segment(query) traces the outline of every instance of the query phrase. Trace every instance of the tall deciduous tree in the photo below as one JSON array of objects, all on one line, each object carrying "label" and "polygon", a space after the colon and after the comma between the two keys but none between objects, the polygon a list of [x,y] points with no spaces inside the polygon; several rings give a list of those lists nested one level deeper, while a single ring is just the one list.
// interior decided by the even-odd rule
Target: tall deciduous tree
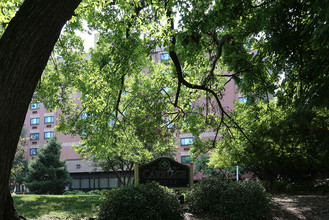
[{"label": "tall deciduous tree", "polygon": [[66,186],[71,182],[71,178],[67,170],[65,162],[60,160],[61,150],[62,147],[60,142],[58,142],[56,136],[47,143],[47,145],[41,148],[38,156],[34,160],[30,161],[29,166],[28,172],[25,183],[28,188],[32,192],[39,194],[62,194],[64,191]]},{"label": "tall deciduous tree", "polygon": [[0,39],[0,90],[1,94],[0,99],[0,129],[1,133],[0,138],[0,148],[1,152],[0,159],[0,167],[1,171],[0,178],[0,219],[19,219],[14,209],[12,199],[9,192],[8,183],[12,164],[15,154],[20,133],[29,104],[36,86],[46,65],[51,52],[66,21],[71,18],[75,9],[81,1],[77,0],[62,0],[56,1],[26,0],[21,6],[19,10],[6,28]]},{"label": "tall deciduous tree", "polygon": [[[324,8],[328,8],[328,4],[319,2],[279,1],[265,1],[261,3],[256,1],[143,1],[133,4],[122,2],[104,4],[96,11],[88,5],[81,14],[89,18],[92,12],[93,19],[88,19],[88,26],[98,32],[97,48],[91,51],[88,62],[78,52],[77,41],[73,37],[74,22],[58,46],[55,54],[65,61],[60,64],[56,62],[47,70],[40,88],[52,88],[53,94],[45,93],[44,98],[49,99],[64,110],[65,115],[60,130],[81,134],[87,145],[82,149],[100,155],[104,155],[107,143],[111,146],[111,152],[119,151],[123,145],[117,145],[125,142],[124,136],[130,137],[134,140],[140,140],[139,147],[145,139],[159,140],[160,136],[154,131],[164,123],[164,119],[175,123],[175,127],[191,132],[195,136],[193,152],[195,157],[202,153],[215,148],[223,148],[222,144],[216,145],[220,129],[224,127],[228,135],[221,138],[235,138],[236,128],[253,152],[260,148],[256,141],[257,137],[249,132],[250,127],[223,108],[221,100],[225,93],[225,85],[235,81],[240,91],[248,100],[248,104],[263,101],[268,104],[271,97],[276,97],[279,108],[275,111],[280,112],[282,108],[292,105],[291,109],[282,114],[280,120],[295,124],[299,127],[311,127],[313,122],[304,120],[300,123],[297,115],[322,115],[327,112],[328,100],[325,92],[329,87],[326,64],[328,56],[321,56],[329,50],[324,40],[327,18]],[[171,59],[165,63],[155,64],[148,57],[157,46],[162,46],[169,52]],[[81,107],[67,104],[71,91],[81,91]],[[211,141],[204,141],[200,138],[202,131],[211,130],[215,131],[216,137]],[[202,96],[207,97],[207,105],[190,108],[188,104]],[[317,145],[325,146],[326,140],[322,133],[316,136]],[[89,115],[89,120],[79,118],[84,112]],[[321,128],[323,132],[328,125],[325,119]],[[300,136],[305,134],[300,128],[295,131]],[[319,147],[312,157],[322,154]],[[251,114],[258,114],[257,109],[252,109]],[[59,75],[59,79],[54,87],[53,82]],[[149,76],[145,76],[144,68],[147,68]],[[289,132],[282,126],[282,134]],[[270,111],[263,116],[270,118]],[[272,140],[278,140],[272,132]],[[289,142],[285,142],[285,148],[289,148]],[[70,74],[74,72],[75,78]]]},{"label": "tall deciduous tree", "polygon": [[217,167],[228,167],[236,165],[244,166],[253,171],[258,177],[271,183],[278,179],[292,182],[315,179],[318,174],[328,174],[328,168],[329,151],[327,147],[329,142],[329,136],[328,127],[329,121],[328,116],[329,112],[323,109],[318,111],[300,111],[296,112],[292,106],[278,106],[276,98],[268,103],[260,101],[252,104],[242,103],[238,104],[232,116],[235,117],[238,123],[243,126],[254,144],[249,144],[234,127],[230,130],[233,132],[234,138],[229,134],[227,129],[223,128],[221,132],[223,140],[219,142],[217,147],[211,156],[211,165]]}]

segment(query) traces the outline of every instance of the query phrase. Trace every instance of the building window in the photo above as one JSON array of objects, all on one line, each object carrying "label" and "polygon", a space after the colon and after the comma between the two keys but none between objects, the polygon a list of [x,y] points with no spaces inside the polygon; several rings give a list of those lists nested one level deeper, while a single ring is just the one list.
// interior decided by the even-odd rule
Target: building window
[{"label": "building window", "polygon": [[76,169],[80,169],[81,167],[81,165],[80,164],[76,164]]},{"label": "building window", "polygon": [[73,179],[72,182],[72,188],[75,189],[79,189],[80,187],[80,179]]},{"label": "building window", "polygon": [[31,110],[35,109],[39,109],[40,107],[40,103],[31,103],[30,106]]},{"label": "building window", "polygon": [[99,187],[102,188],[109,188],[109,185],[108,178],[100,178],[99,181]]},{"label": "building window", "polygon": [[185,155],[187,156],[181,156],[181,163],[185,164],[190,163],[191,163],[191,159],[190,155]]},{"label": "building window", "polygon": [[247,97],[239,97],[239,102],[242,103],[246,103],[247,101]]},{"label": "building window", "polygon": [[30,124],[33,125],[39,124],[39,118],[31,118],[30,120]]},{"label": "building window", "polygon": [[109,178],[109,188],[117,188],[118,186],[118,178]]},{"label": "building window", "polygon": [[90,179],[85,178],[81,179],[80,185],[81,183],[81,188],[87,189],[85,188],[90,188],[89,184],[89,180]]},{"label": "building window", "polygon": [[82,112],[81,119],[83,119],[83,120],[87,118],[87,113],[85,111],[83,114]]},{"label": "building window", "polygon": [[30,137],[34,139],[32,140],[39,140],[39,133],[30,133]]},{"label": "building window", "polygon": [[30,151],[30,155],[37,155],[38,153],[38,148],[31,148]]},{"label": "building window", "polygon": [[173,129],[174,128],[174,124],[173,123],[169,123],[167,126],[168,129]]},{"label": "building window", "polygon": [[48,123],[53,123],[54,121],[54,116],[48,116],[44,118],[44,122],[45,124]]},{"label": "building window", "polygon": [[169,60],[170,58],[170,57],[169,53],[163,53],[160,55],[160,59],[163,60]]},{"label": "building window", "polygon": [[181,138],[181,146],[191,145],[189,144],[193,143],[193,137],[189,138]]},{"label": "building window", "polygon": [[52,131],[50,132],[44,132],[44,139],[49,139],[53,137],[54,136],[54,132]]}]

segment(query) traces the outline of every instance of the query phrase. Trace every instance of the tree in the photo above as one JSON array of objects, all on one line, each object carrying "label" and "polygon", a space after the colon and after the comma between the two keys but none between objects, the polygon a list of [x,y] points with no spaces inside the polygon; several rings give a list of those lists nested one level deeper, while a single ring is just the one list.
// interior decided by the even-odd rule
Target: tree
[{"label": "tree", "polygon": [[[134,5],[117,2],[115,6],[107,4],[93,14],[94,19],[88,19],[88,26],[99,33],[98,47],[90,52],[91,59],[86,62],[72,32],[73,24],[58,45],[55,54],[66,62],[55,61],[47,70],[39,93],[42,97],[42,88],[52,88],[53,94],[46,93],[45,99],[64,109],[65,115],[60,129],[69,133],[81,133],[86,143],[86,151],[105,156],[104,147],[107,143],[111,143],[111,152],[119,151],[122,146],[118,142],[125,143],[124,135],[140,141],[139,146],[146,139],[159,140],[160,136],[153,131],[165,123],[164,119],[175,123],[176,127],[193,133],[195,137],[193,152],[194,158],[208,150],[226,148],[218,141],[220,128],[225,128],[227,133],[221,138],[229,138],[224,143],[234,140],[238,131],[245,140],[250,151],[254,152],[261,148],[257,141],[257,137],[250,133],[247,125],[223,108],[221,100],[225,92],[225,85],[234,80],[248,100],[247,104],[264,101],[269,104],[270,96],[277,97],[279,106],[287,108],[292,103],[292,108],[276,119],[287,122],[294,121],[299,128],[303,126],[312,127],[312,123],[299,123],[297,115],[325,115],[328,102],[324,92],[328,87],[327,68],[317,70],[321,74],[314,74],[313,67],[319,62],[325,64],[327,58],[320,55],[319,51],[326,52],[322,39],[325,35],[319,30],[327,30],[321,25],[327,21],[323,8],[329,7],[325,4],[301,3],[293,1],[266,1],[258,5],[254,1],[236,2],[201,2],[197,1],[175,2],[154,2],[142,1]],[[156,64],[148,58],[153,49],[159,45],[167,48],[171,58],[167,63]],[[75,105],[67,105],[71,91],[81,91],[81,109]],[[207,105],[190,109],[187,102],[203,97],[207,97]],[[201,140],[200,134],[204,131],[213,129],[217,136],[210,141]],[[317,138],[316,145],[326,146],[324,136],[322,131]],[[315,147],[311,154],[319,159],[323,148]],[[296,140],[304,134],[302,129],[296,129],[297,135],[290,140]],[[299,39],[283,46],[281,39]],[[180,15],[179,26],[175,26],[175,13]],[[85,112],[90,119],[83,121],[80,117]],[[58,75],[60,79],[55,87],[53,81]],[[320,130],[325,131],[328,123],[323,123]],[[272,131],[272,141],[279,141]],[[149,76],[145,76],[144,68],[149,69]],[[88,16],[90,8],[81,14]],[[282,127],[275,127],[283,131],[290,132]],[[251,114],[257,114],[257,110],[252,109]],[[285,142],[285,147],[289,149],[289,142]],[[270,117],[269,111],[263,117]],[[112,128],[108,122],[115,122]],[[276,13],[283,8],[283,13]],[[70,76],[74,70],[75,77]],[[69,47],[72,52],[67,54]],[[236,142],[240,145],[245,142]],[[271,126],[267,124],[261,127]]]},{"label": "tree", "polygon": [[[141,70],[143,60],[128,59],[130,54],[144,56],[157,45],[166,47],[171,57],[168,68],[172,77],[170,87],[173,92],[169,94],[171,106],[175,113],[169,115],[169,121],[179,118],[178,125],[196,135],[193,152],[196,155],[216,147],[221,126],[226,126],[231,136],[234,128],[238,129],[249,144],[253,145],[251,138],[220,103],[226,84],[234,81],[249,100],[267,100],[269,92],[278,98],[278,104],[283,107],[292,106],[291,115],[296,115],[302,110],[313,113],[325,114],[329,102],[327,94],[329,84],[328,75],[328,39],[327,13],[329,5],[326,1],[295,0],[255,1],[199,1],[195,0],[165,1],[143,0],[139,1],[107,1],[85,0],[76,12],[77,17],[73,18],[70,31],[67,36],[75,44],[74,31],[84,16],[90,27],[100,30],[100,41],[105,49],[94,58],[99,64],[98,70],[91,65],[96,70],[89,83],[99,82],[106,79],[106,75],[111,79],[106,85],[117,89],[115,93],[107,93],[108,96],[116,96],[118,101],[113,103],[113,98],[96,107],[105,107],[107,102],[112,109],[107,116],[116,120],[123,106],[119,105],[126,83],[125,79]],[[27,108],[37,84],[47,63],[50,54],[64,24],[69,20],[80,0],[40,1],[25,0],[16,15],[5,29],[0,41],[0,92],[7,95],[0,97],[0,105],[6,107],[0,109],[0,144],[1,148],[0,165],[3,171],[0,177],[0,218],[12,219],[13,207],[7,187],[11,167]],[[55,91],[65,91],[71,78],[76,86],[84,75],[74,75],[81,70],[81,65],[73,59],[70,63],[77,67],[65,75],[53,75],[52,79],[60,79]],[[207,97],[208,105],[194,108],[191,114],[185,114],[184,104],[189,94],[199,97]],[[200,137],[201,131],[212,129],[216,135],[213,141],[203,142]],[[152,125],[152,116],[146,117],[145,110],[142,109],[134,115],[145,119],[145,125]],[[96,84],[89,89],[102,92],[102,84]],[[62,56],[78,49],[64,48]],[[100,74],[103,70],[108,70],[107,74]],[[250,54],[250,49],[258,51]],[[141,132],[139,137],[147,137]],[[324,139],[319,138],[320,142],[324,144]],[[90,102],[99,100],[92,98]],[[142,43],[143,47],[135,46]],[[99,126],[106,126],[103,122]]]},{"label": "tree", "polygon": [[26,151],[26,147],[28,144],[29,139],[27,138],[23,138],[21,137],[19,141],[19,142],[11,170],[10,181],[10,186],[12,190],[14,190],[17,184],[17,183],[22,184],[22,181],[27,170],[27,162],[28,161],[24,160],[24,155]]},{"label": "tree", "polygon": [[[119,181],[121,186],[125,186],[133,184],[133,180],[134,168],[135,163],[144,164],[149,162],[160,157],[167,157],[174,158],[175,151],[176,147],[169,145],[170,147],[164,149],[162,148],[145,145],[142,150],[142,151],[146,150],[150,152],[150,155],[146,157],[139,154],[142,152],[137,151],[131,151],[131,148],[127,148],[130,150],[121,149],[122,151],[117,150],[114,152],[106,154],[103,158],[96,162],[96,164],[102,167],[106,171],[113,171],[117,177]],[[80,152],[79,146],[77,151]],[[123,170],[126,173],[122,173]],[[90,156],[86,158],[90,158]]]},{"label": "tree", "polygon": [[261,101],[251,104],[242,103],[238,104],[233,114],[239,124],[244,127],[250,138],[253,144],[251,144],[232,126],[231,132],[233,133],[234,139],[231,135],[228,130],[223,128],[221,132],[223,140],[219,142],[217,147],[211,156],[211,165],[217,167],[228,167],[236,165],[244,166],[255,173],[258,177],[271,183],[278,179],[293,182],[314,179],[318,173],[328,174],[328,166],[329,152],[327,145],[329,140],[327,127],[329,122],[328,117],[328,111],[297,111],[291,106],[280,107],[275,99],[267,103]]},{"label": "tree", "polygon": [[12,200],[8,189],[8,185],[11,167],[15,154],[21,130],[28,107],[36,86],[47,63],[50,54],[63,26],[66,22],[73,14],[74,10],[80,2],[79,0],[43,1],[26,0],[20,7],[20,9],[9,23],[1,37],[0,42],[0,90],[1,94],[7,94],[0,97],[0,106],[6,106],[0,109],[0,129],[1,133],[0,138],[0,147],[1,151],[0,162],[1,171],[0,178],[0,219],[19,219],[14,209]]},{"label": "tree", "polygon": [[71,181],[65,162],[60,160],[61,150],[62,147],[60,142],[58,142],[56,136],[55,138],[50,139],[46,146],[42,147],[38,156],[34,160],[30,161],[29,166],[28,172],[25,183],[31,192],[39,194],[61,194],[64,192],[65,188]]}]

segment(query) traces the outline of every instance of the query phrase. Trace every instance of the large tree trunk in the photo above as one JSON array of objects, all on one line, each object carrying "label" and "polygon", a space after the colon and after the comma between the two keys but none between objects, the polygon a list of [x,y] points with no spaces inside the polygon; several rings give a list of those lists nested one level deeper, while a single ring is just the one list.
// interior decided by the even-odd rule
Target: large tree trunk
[{"label": "large tree trunk", "polygon": [[0,173],[0,220],[4,220],[19,219],[15,213],[8,187],[10,172],[21,130],[29,104],[36,86],[46,65],[51,52],[60,34],[62,28],[67,21],[72,16],[74,11],[79,4],[81,0],[26,0],[10,23],[0,40]]}]

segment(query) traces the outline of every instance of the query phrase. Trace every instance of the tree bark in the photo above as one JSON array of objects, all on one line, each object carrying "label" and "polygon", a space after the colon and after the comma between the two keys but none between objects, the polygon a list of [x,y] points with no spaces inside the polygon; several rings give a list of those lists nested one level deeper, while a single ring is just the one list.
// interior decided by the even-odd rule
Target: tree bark
[{"label": "tree bark", "polygon": [[19,219],[15,212],[8,187],[9,177],[19,138],[27,110],[37,84],[47,63],[48,59],[55,44],[65,23],[70,19],[81,0],[25,0],[15,17],[12,19],[0,40],[0,171],[0,220],[4,220]]}]

